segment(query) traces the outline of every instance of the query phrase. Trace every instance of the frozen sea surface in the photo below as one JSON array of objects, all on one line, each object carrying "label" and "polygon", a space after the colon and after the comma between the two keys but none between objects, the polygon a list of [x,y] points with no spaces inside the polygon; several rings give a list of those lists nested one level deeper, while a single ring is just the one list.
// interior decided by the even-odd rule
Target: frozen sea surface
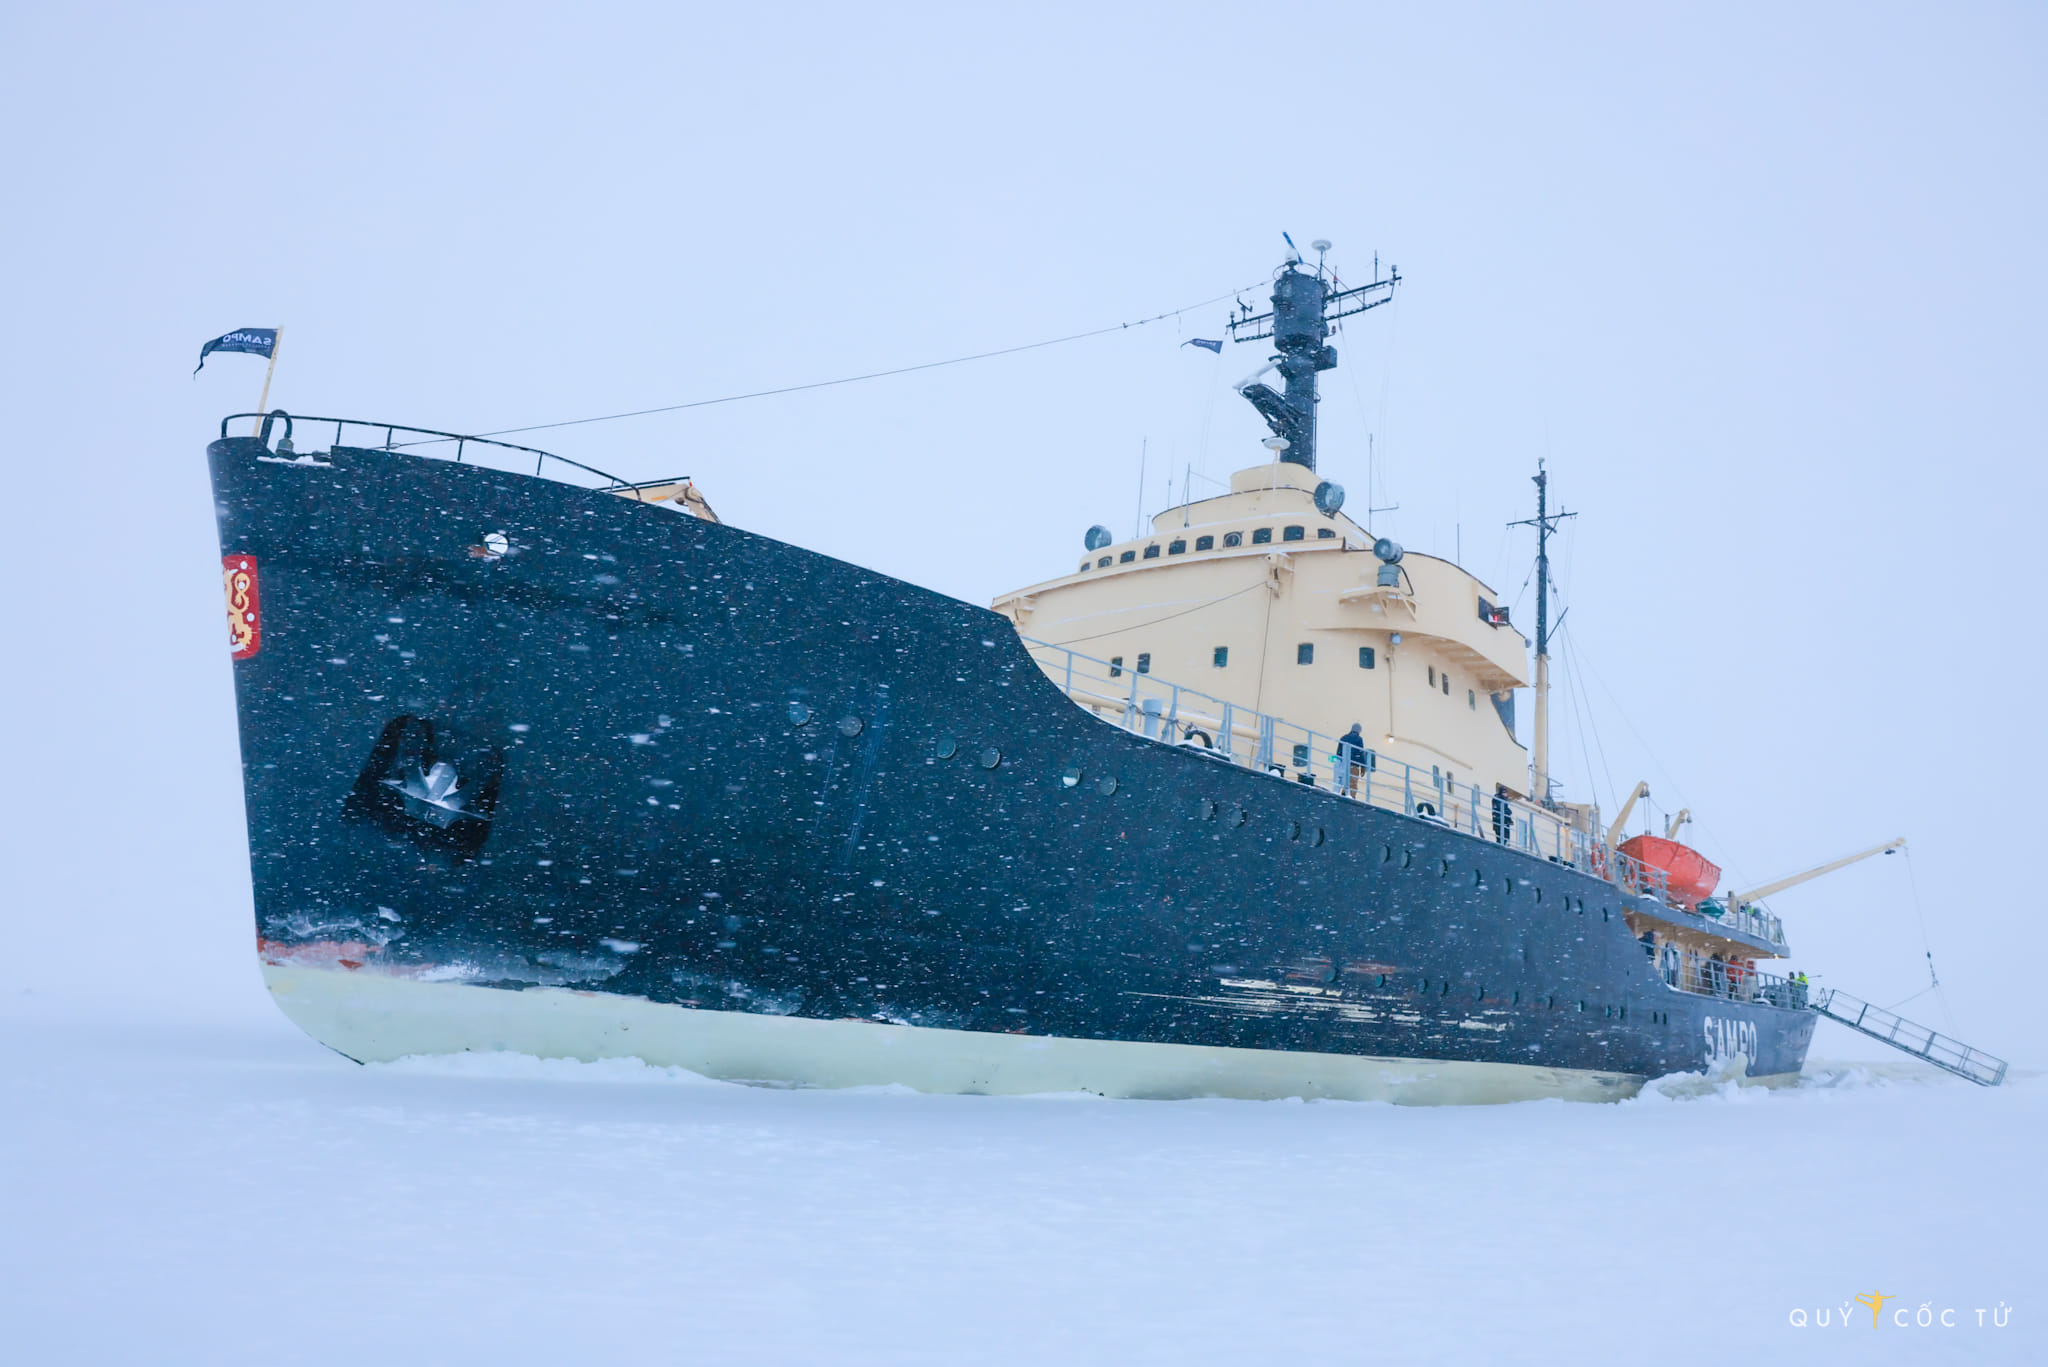
[{"label": "frozen sea surface", "polygon": [[[1424,1109],[1346,1103],[1126,1102],[756,1089],[623,1062],[590,1065],[495,1055],[359,1068],[307,1041],[279,1017],[210,1026],[127,1023],[20,1003],[0,1022],[0,1343],[13,1363],[1027,1363],[2048,1361],[2042,1164],[2048,1088],[2036,1074],[1992,1092],[1904,1066],[1815,1065],[1803,1087],[1779,1092],[1676,1079],[1627,1104]],[[1794,1328],[1790,1317],[1848,1303],[1850,1323]],[[1894,1295],[1878,1328],[1854,1296]],[[1911,1323],[1923,1304],[1956,1327]]]}]

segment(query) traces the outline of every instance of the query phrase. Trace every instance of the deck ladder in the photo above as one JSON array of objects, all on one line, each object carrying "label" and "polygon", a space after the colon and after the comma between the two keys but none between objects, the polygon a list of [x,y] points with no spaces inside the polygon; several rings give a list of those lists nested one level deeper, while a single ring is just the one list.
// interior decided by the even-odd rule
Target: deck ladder
[{"label": "deck ladder", "polygon": [[1826,1017],[1984,1087],[2000,1085],[2006,1075],[2008,1063],[1905,1019],[1887,1010],[1837,990],[1818,989],[1811,1007]]}]

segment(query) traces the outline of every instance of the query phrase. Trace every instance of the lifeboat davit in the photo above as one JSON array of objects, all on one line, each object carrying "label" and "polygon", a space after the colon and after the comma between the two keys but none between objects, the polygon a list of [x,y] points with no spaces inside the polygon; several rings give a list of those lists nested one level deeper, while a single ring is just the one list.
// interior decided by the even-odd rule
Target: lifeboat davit
[{"label": "lifeboat davit", "polygon": [[1713,892],[1719,881],[1721,869],[1695,850],[1676,841],[1643,833],[1623,842],[1618,848],[1621,853],[1666,874],[1669,902],[1689,911]]}]

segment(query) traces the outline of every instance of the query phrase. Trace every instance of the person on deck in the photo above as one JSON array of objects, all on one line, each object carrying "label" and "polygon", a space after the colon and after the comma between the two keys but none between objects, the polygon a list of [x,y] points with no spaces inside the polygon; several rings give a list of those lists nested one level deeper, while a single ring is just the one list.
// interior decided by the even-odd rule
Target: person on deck
[{"label": "person on deck", "polygon": [[1513,825],[1513,814],[1505,784],[1497,783],[1492,802],[1492,823],[1496,842],[1506,845],[1510,842]]},{"label": "person on deck", "polygon": [[1366,748],[1363,741],[1361,723],[1354,722],[1349,731],[1338,740],[1337,752],[1346,795],[1355,798],[1360,775],[1364,770],[1366,762]]}]

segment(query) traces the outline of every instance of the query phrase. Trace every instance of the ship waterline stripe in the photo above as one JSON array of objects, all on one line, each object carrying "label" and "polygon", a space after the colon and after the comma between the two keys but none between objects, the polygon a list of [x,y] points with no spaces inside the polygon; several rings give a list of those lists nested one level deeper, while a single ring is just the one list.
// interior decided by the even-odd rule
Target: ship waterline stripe
[{"label": "ship waterline stripe", "polygon": [[264,963],[265,981],[283,1012],[314,1038],[357,1062],[383,1062],[409,1056],[501,1051],[585,1061],[628,1057],[728,1080],[788,1083],[834,1088],[899,1084],[922,1092],[1006,1095],[1083,1092],[1128,1099],[1236,1098],[1241,1099],[1321,1098],[1413,1104],[1491,1104],[1538,1099],[1609,1101],[1631,1097],[1646,1079],[1627,1073],[1535,1066],[1022,1035],[697,1009],[606,993],[554,988],[511,990],[338,969]]}]

